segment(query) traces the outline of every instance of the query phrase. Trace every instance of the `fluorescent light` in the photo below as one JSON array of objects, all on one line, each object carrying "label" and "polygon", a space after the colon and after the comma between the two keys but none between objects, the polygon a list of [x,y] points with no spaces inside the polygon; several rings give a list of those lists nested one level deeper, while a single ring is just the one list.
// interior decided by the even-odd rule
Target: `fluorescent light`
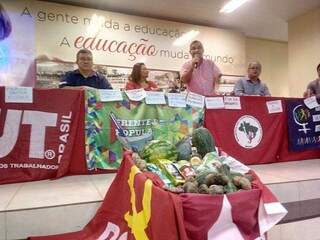
[{"label": "fluorescent light", "polygon": [[185,33],[173,42],[173,45],[176,46],[182,46],[190,42],[190,40],[197,36],[200,32],[195,30],[192,30]]},{"label": "fluorescent light", "polygon": [[249,0],[231,0],[223,6],[220,10],[221,13],[230,13],[234,11],[234,10],[238,8],[243,4]]}]

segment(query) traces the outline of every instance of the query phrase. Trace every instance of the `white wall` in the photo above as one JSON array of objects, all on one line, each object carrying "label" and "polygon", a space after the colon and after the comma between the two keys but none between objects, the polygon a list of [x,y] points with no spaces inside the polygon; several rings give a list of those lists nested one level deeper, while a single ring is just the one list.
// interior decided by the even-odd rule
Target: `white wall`
[{"label": "white wall", "polygon": [[282,96],[287,97],[289,96],[288,65],[288,43],[254,38],[246,38],[246,58],[247,62],[251,60],[258,60],[262,65],[261,80],[267,84],[272,95],[273,96]]},{"label": "white wall", "polygon": [[311,81],[317,78],[316,66],[320,63],[320,8],[310,11],[305,14],[295,18],[289,21],[289,42],[288,46],[289,52],[289,72],[290,96],[296,96],[301,97],[306,88],[307,84]]}]

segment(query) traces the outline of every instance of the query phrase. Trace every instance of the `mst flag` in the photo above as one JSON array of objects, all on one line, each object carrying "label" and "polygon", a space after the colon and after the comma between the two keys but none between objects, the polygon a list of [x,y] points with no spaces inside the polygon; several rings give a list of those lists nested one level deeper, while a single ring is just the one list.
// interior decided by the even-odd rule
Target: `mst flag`
[{"label": "mst flag", "polygon": [[241,97],[241,110],[219,109],[207,109],[205,113],[205,127],[208,128],[214,137],[217,146],[221,148],[230,155],[245,164],[257,164],[275,162],[278,158],[278,152],[283,140],[282,141],[285,125],[285,115],[283,112],[279,113],[269,113],[266,102],[270,100],[275,100],[274,98],[249,96],[251,97]]},{"label": "mst flag", "polygon": [[115,179],[109,189],[101,206],[92,220],[80,231],[72,233],[41,237],[31,237],[28,239],[39,240],[105,240],[107,239],[128,240],[187,240],[183,222],[182,206],[179,197],[164,190],[159,187],[155,186],[146,174],[142,174],[134,164],[129,153],[125,155]]}]

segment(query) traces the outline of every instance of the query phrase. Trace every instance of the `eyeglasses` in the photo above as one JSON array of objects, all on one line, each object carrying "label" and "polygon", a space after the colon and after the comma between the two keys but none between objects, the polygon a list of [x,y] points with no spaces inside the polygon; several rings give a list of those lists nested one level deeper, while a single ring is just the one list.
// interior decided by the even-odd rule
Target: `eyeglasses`
[{"label": "eyeglasses", "polygon": [[81,57],[77,60],[79,61],[83,61],[81,62],[88,61],[89,62],[93,60],[91,57]]},{"label": "eyeglasses", "polygon": [[248,69],[258,70],[262,69],[259,67],[249,67]]}]

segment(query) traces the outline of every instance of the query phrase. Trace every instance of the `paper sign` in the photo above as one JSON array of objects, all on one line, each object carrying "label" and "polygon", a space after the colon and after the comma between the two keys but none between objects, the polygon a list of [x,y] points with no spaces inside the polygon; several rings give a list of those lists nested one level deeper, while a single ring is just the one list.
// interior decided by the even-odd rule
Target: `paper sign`
[{"label": "paper sign", "polygon": [[123,98],[122,94],[120,90],[104,89],[99,89],[100,99],[101,102],[105,102],[118,101],[122,101],[123,99]]},{"label": "paper sign", "polygon": [[313,121],[314,122],[320,122],[320,115],[318,114],[314,115],[312,115]]},{"label": "paper sign", "polygon": [[204,107],[204,101],[205,97],[201,95],[190,92],[189,92],[187,96],[187,100],[186,103],[191,106],[193,107],[202,108]]},{"label": "paper sign", "polygon": [[6,87],[5,90],[5,102],[8,103],[32,103],[33,101],[33,89],[30,87]]},{"label": "paper sign", "polygon": [[166,102],[164,92],[156,91],[147,91],[146,94],[146,100],[145,98],[146,104],[166,104]]},{"label": "paper sign", "polygon": [[146,96],[146,94],[145,90],[141,88],[141,89],[126,90],[125,92],[129,99],[133,101],[139,101],[143,100]]},{"label": "paper sign", "polygon": [[182,108],[186,107],[186,94],[176,93],[169,93],[167,94],[168,98],[168,105],[171,107],[182,107]]},{"label": "paper sign", "polygon": [[206,97],[205,100],[205,104],[207,109],[224,109],[225,105],[224,104],[223,97]]},{"label": "paper sign", "polygon": [[317,101],[316,96],[314,96],[304,99],[304,102],[306,106],[310,109],[312,109],[318,107],[319,105]]},{"label": "paper sign", "polygon": [[283,110],[281,100],[275,100],[273,101],[267,101],[266,103],[268,110],[269,113],[279,113],[283,112]]},{"label": "paper sign", "polygon": [[224,99],[225,109],[239,109],[240,111],[241,107],[240,97],[230,96],[225,96]]}]

